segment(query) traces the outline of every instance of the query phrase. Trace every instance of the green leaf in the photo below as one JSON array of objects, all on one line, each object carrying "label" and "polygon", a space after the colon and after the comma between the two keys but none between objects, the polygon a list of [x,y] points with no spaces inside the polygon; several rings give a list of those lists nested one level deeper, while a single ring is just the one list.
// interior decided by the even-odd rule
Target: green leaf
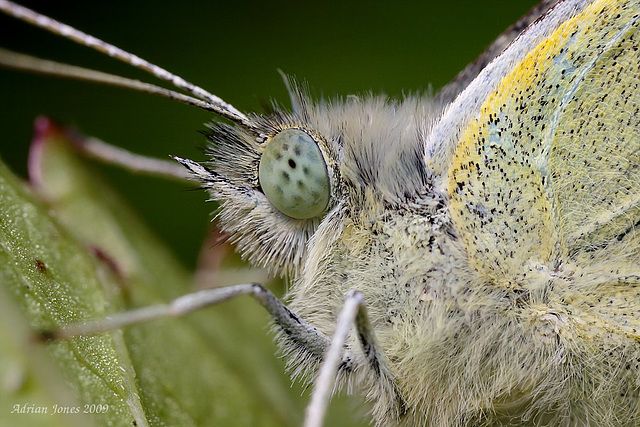
[{"label": "green leaf", "polygon": [[[305,402],[298,387],[291,387],[268,330],[269,318],[248,296],[210,308],[183,319],[162,320],[97,336],[84,336],[65,341],[40,343],[35,332],[86,319],[97,319],[128,308],[164,302],[190,291],[191,276],[177,263],[169,250],[147,230],[114,192],[69,149],[69,143],[51,127],[37,137],[30,166],[35,176],[35,195],[0,164],[0,343],[0,425],[176,425],[283,426],[300,424]],[[345,402],[332,402],[329,424],[352,425],[353,410],[345,409]],[[55,408],[79,413],[51,415]],[[32,413],[46,409],[48,414]]]}]

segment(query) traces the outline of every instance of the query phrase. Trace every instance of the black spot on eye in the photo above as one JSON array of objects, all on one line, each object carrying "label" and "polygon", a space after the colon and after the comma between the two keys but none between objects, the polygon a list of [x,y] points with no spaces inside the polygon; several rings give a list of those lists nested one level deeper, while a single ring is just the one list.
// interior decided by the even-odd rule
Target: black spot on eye
[{"label": "black spot on eye", "polygon": [[282,177],[284,180],[284,181],[288,182],[290,181],[290,177],[288,173],[289,172],[283,171],[282,172]]},{"label": "black spot on eye", "polygon": [[292,159],[289,159],[288,161],[288,165],[293,169],[295,169],[297,165],[296,166],[296,162]]}]

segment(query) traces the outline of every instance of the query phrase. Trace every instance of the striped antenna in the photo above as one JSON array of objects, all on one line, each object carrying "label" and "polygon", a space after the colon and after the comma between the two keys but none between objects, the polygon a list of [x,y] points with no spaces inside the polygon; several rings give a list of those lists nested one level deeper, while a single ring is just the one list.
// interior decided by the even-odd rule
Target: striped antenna
[{"label": "striped antenna", "polygon": [[[139,57],[65,24],[38,13],[32,10],[7,0],[0,0],[0,10],[8,15],[16,18],[88,47],[140,69],[148,72],[160,79],[168,82],[180,89],[185,90],[206,103],[206,108],[201,105],[191,104],[212,111],[221,116],[238,123],[249,129],[255,129],[255,124],[244,114],[231,105],[215,95],[198,86],[193,84],[174,74]],[[100,81],[99,80],[86,78],[86,80]],[[8,66],[5,59],[3,66]],[[33,68],[29,71],[40,71]],[[175,96],[167,96],[171,98],[178,98]],[[68,77],[78,78],[72,75]],[[33,58],[32,62],[38,59]]]}]

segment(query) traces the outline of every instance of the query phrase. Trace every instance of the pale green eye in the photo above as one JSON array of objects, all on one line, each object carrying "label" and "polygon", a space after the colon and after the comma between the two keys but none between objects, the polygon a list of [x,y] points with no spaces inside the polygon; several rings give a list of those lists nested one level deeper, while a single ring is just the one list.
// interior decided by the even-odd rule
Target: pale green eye
[{"label": "pale green eye", "polygon": [[298,219],[305,219],[317,217],[324,212],[329,200],[329,179],[326,165],[321,152],[315,140],[307,133],[298,129],[285,129],[276,134],[268,143],[259,164],[259,179],[263,192],[272,205],[287,216]]}]

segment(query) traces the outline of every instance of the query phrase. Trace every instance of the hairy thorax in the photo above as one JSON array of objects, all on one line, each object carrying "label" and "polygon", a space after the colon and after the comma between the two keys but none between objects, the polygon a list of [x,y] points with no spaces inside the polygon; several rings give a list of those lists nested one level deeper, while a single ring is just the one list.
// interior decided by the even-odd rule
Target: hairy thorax
[{"label": "hairy thorax", "polygon": [[[576,408],[571,396],[563,393],[565,381],[583,381],[595,374],[582,369],[592,349],[576,347],[588,329],[584,326],[594,318],[575,315],[566,308],[567,289],[572,289],[576,273],[567,265],[554,268],[532,264],[522,276],[501,282],[482,277],[469,265],[464,247],[451,224],[446,198],[426,192],[399,207],[386,205],[371,195],[359,201],[360,210],[344,209],[318,230],[310,247],[309,261],[292,289],[292,308],[326,335],[332,334],[338,312],[348,291],[354,289],[364,294],[371,323],[400,397],[412,411],[401,416],[400,420],[404,425],[423,424],[425,419],[438,420],[445,425],[489,425],[533,419],[557,422],[571,405],[575,416],[588,413],[590,408]],[[388,411],[393,405],[386,399],[380,382],[355,380],[359,386],[366,386],[368,396],[374,395],[374,413]],[[603,402],[620,399],[606,384],[607,379],[599,378],[588,388],[600,390]],[[361,351],[355,335],[346,349],[355,356]],[[445,401],[458,404],[441,405]]]}]

